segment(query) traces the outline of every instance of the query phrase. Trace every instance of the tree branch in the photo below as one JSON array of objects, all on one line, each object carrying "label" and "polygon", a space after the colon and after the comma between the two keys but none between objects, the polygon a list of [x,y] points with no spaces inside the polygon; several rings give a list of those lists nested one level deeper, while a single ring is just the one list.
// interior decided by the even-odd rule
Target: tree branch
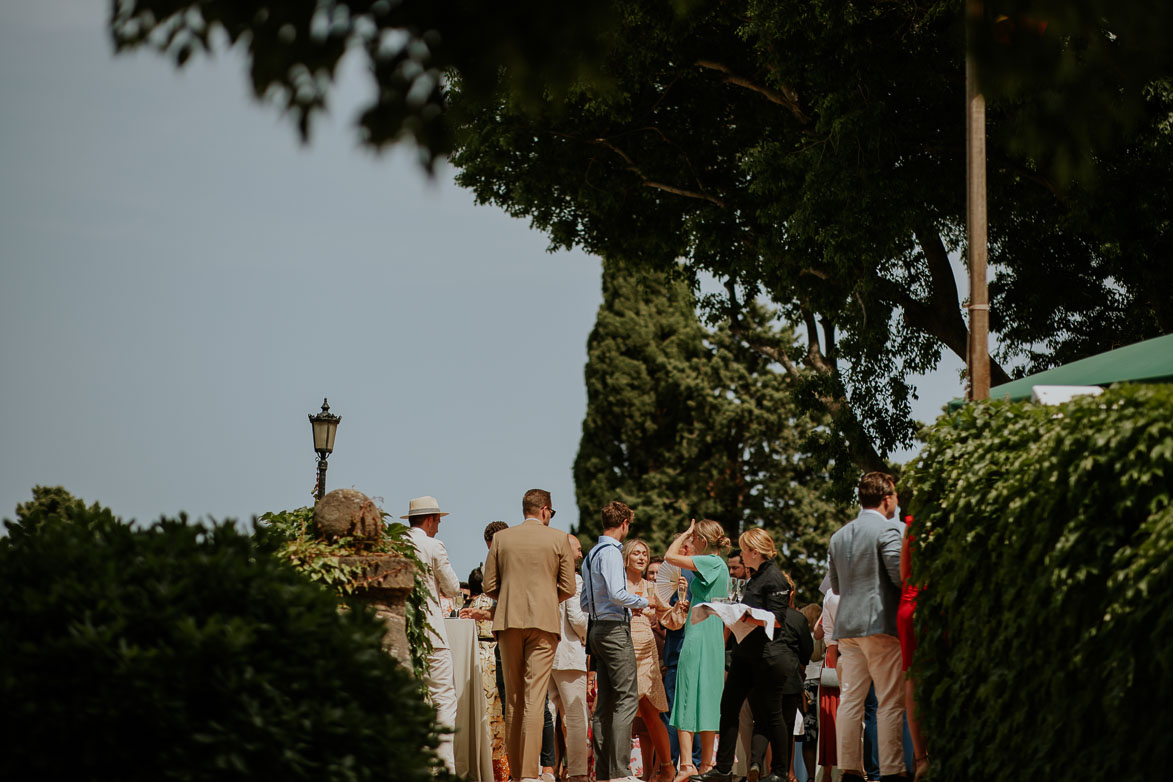
[{"label": "tree branch", "polygon": [[[811,368],[804,370],[798,367],[782,347],[755,340],[741,327],[740,307],[732,280],[727,280],[725,285],[729,298],[730,331],[750,349],[782,366],[790,376],[797,380],[804,374],[812,372],[830,379],[831,383],[819,383],[820,387],[834,389],[830,391],[816,391],[814,397],[832,419],[834,429],[843,437],[852,462],[863,471],[890,471],[890,465],[880,457],[866,431],[854,412],[846,396],[835,361],[826,359],[819,345],[814,313],[804,306],[803,315],[807,325],[808,349],[805,358]],[[833,326],[824,321],[824,328],[828,336],[828,352],[833,350]]]},{"label": "tree branch", "polygon": [[627,169],[635,174],[640,178],[642,186],[660,190],[685,197],[707,201],[723,209],[728,205],[722,200],[705,192],[689,190],[653,180],[646,176],[630,156],[616,145],[604,138],[595,138],[591,143],[607,148],[622,158],[627,165]]},{"label": "tree branch", "polygon": [[822,327],[826,349],[825,354],[830,361],[835,362],[837,355],[836,330],[835,322],[823,317],[820,322]]},{"label": "tree branch", "polygon": [[[916,237],[927,260],[930,276],[930,301],[926,303],[917,300],[905,289],[889,281],[881,280],[883,290],[886,296],[903,310],[905,322],[937,338],[963,361],[967,359],[968,329],[962,317],[956,282],[946,249],[937,231],[926,227],[916,230]],[[1009,375],[992,357],[990,362],[991,380],[993,386],[1010,381]]]},{"label": "tree branch", "polygon": [[643,179],[642,186],[660,190],[685,197],[707,201],[721,208],[725,208],[728,205],[720,199],[705,193],[687,190],[645,178]]},{"label": "tree branch", "polygon": [[696,63],[699,67],[719,72],[724,74],[724,82],[756,92],[762,95],[772,102],[783,106],[789,110],[802,125],[807,125],[811,124],[811,118],[802,110],[797,93],[793,88],[784,85],[780,91],[757,84],[743,77],[734,74],[728,66],[714,61],[701,59]]}]

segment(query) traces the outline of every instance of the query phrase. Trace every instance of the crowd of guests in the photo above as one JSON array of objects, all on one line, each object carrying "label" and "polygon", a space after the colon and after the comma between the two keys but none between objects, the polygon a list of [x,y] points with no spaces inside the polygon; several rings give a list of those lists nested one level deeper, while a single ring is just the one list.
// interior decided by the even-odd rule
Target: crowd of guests
[{"label": "crowd of guests", "polygon": [[[644,778],[658,782],[785,782],[794,779],[792,755],[796,740],[802,743],[803,764],[813,780],[817,761],[827,782],[835,765],[847,782],[875,778],[865,755],[878,755],[878,778],[884,782],[921,776],[928,764],[910,708],[907,713],[914,746],[907,763],[903,746],[905,707],[914,694],[905,674],[912,651],[911,610],[915,594],[901,593],[908,572],[907,535],[897,516],[897,493],[891,476],[871,472],[859,482],[860,515],[832,536],[824,603],[795,608],[795,584],[779,565],[779,553],[769,533],[755,526],[741,534],[735,552],[720,522],[694,521],[656,558],[645,542],[631,536],[635,511],[617,500],[601,509],[602,534],[584,558],[578,538],[549,527],[555,513],[549,493],[538,488],[524,493],[522,524],[491,523],[485,530],[486,561],[468,580],[473,595],[459,616],[478,621],[482,670],[496,673],[484,678],[493,734],[495,782],[551,780],[632,782],[632,735],[639,736]],[[429,621],[437,632],[427,684],[442,727],[455,723],[451,660],[439,617],[441,596],[457,594],[460,588],[436,533],[442,515],[433,497],[411,500],[411,536],[429,573]],[[874,695],[877,742],[865,750],[864,732],[869,695]],[[441,743],[440,758],[452,770],[451,738]]]}]

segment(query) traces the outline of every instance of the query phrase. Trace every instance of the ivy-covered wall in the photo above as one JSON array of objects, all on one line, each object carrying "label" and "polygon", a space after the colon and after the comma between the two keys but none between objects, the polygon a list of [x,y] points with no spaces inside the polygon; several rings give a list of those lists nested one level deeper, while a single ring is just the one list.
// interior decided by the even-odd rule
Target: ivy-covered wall
[{"label": "ivy-covered wall", "polygon": [[907,472],[901,490],[914,494],[908,510],[915,516],[914,579],[924,585],[915,615],[920,644],[915,662],[922,724],[933,760],[933,782],[985,779],[1083,780],[1168,778],[1173,762],[1173,559],[1173,385],[1123,387],[1058,406],[997,402],[970,405],[935,425],[921,454]]}]

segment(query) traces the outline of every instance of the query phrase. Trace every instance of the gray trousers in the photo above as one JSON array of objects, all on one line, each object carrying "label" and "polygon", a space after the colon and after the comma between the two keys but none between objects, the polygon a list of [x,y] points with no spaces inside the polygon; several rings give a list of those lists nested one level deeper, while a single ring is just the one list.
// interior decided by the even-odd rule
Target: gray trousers
[{"label": "gray trousers", "polygon": [[604,621],[592,620],[588,636],[588,650],[595,660],[597,689],[597,698],[592,723],[596,779],[605,780],[630,776],[631,736],[632,724],[638,710],[637,670],[634,650],[628,621]]}]

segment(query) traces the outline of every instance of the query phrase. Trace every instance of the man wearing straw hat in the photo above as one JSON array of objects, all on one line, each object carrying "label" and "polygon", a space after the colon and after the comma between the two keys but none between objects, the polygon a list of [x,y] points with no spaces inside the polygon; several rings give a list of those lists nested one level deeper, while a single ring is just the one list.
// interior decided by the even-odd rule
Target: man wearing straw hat
[{"label": "man wearing straw hat", "polygon": [[409,521],[410,527],[408,535],[425,567],[424,578],[427,588],[427,618],[434,650],[428,656],[429,670],[426,682],[431,699],[437,710],[437,723],[448,732],[441,735],[437,754],[451,773],[455,772],[452,730],[456,721],[456,696],[452,659],[438,595],[453,597],[460,593],[460,582],[450,563],[445,546],[436,536],[442,517],[450,514],[441,511],[435,497],[425,496],[410,500],[408,514],[400,517]]},{"label": "man wearing straw hat", "polygon": [[493,627],[499,645],[504,670],[506,742],[511,774],[514,779],[538,780],[540,772],[540,755],[547,692],[561,629],[559,603],[573,596],[576,590],[574,563],[566,533],[548,527],[555,513],[549,491],[531,488],[523,497],[522,508],[525,519],[521,525],[499,531],[494,535],[485,565],[483,586],[485,594],[498,600]]}]

